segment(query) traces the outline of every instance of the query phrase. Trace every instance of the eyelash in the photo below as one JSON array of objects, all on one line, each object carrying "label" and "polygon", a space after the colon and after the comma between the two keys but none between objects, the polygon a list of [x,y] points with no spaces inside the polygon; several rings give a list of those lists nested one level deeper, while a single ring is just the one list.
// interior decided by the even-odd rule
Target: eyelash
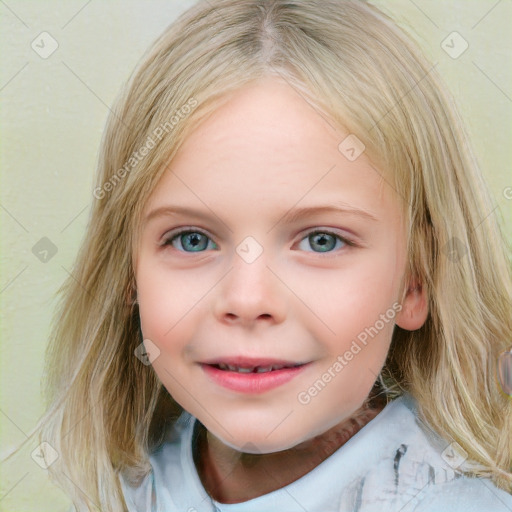
[{"label": "eyelash", "polygon": [[[201,233],[213,242],[210,236],[204,230],[192,226],[188,226],[171,232],[166,235],[165,238],[161,244],[164,248],[167,246],[172,246],[172,241],[184,234],[191,233]],[[357,244],[353,241],[342,236],[332,231],[317,228],[306,233],[300,241],[302,241],[312,235],[317,234],[327,234],[332,236],[343,243],[348,247],[357,247]],[[323,257],[336,257],[332,254],[338,252],[344,247],[334,250],[325,252],[325,253],[313,251],[303,251],[306,252],[311,252],[315,254],[323,255]],[[187,251],[176,249],[180,252],[191,254],[204,252],[207,250],[199,251]]]}]

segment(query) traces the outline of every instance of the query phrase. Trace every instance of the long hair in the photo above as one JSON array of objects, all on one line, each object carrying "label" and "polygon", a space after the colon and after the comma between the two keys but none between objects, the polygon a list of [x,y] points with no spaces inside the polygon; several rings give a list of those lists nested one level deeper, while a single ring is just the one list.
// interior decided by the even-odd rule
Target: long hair
[{"label": "long hair", "polygon": [[512,405],[496,380],[496,360],[509,343],[512,330],[512,272],[507,245],[491,200],[454,104],[433,66],[390,18],[373,6],[361,0],[215,0],[197,3],[167,28],[146,53],[116,100],[104,132],[88,226],[72,272],[62,287],[47,352],[44,389],[47,411],[34,429],[60,456],[48,469],[52,478],[72,499],[77,510],[125,510],[119,480],[119,472],[137,482],[150,471],[148,455],[162,440],[163,427],[175,421],[182,409],[167,392],[150,366],[134,355],[142,340],[137,305],[130,304],[142,212],[149,196],[188,133],[238,89],[267,75],[283,78],[324,117],[363,141],[367,156],[401,197],[407,228],[408,265],[404,282],[415,277],[428,288],[429,315],[424,325],[416,331],[405,331],[396,326],[381,379],[392,398],[408,391],[416,398],[422,420],[448,441],[454,441],[466,451],[472,464],[462,470],[465,474],[491,478],[499,487],[512,492]]}]

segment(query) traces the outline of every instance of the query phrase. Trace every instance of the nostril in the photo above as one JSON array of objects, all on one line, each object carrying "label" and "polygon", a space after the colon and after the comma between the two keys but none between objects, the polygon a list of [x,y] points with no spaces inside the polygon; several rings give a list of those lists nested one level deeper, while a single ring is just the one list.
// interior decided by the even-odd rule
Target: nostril
[{"label": "nostril", "polygon": [[[231,320],[235,320],[238,318],[239,318],[236,314],[230,313],[226,313],[225,315],[226,319]],[[265,313],[258,316],[258,318],[265,319],[263,320],[271,319],[273,315]]]}]

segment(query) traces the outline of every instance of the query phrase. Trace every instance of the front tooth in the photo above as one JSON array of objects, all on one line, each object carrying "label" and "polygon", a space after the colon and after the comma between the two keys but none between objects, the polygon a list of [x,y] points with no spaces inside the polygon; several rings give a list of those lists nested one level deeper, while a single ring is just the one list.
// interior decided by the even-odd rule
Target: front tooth
[{"label": "front tooth", "polygon": [[224,370],[228,370],[228,365],[227,365],[224,363],[219,363],[218,365],[220,369]]},{"label": "front tooth", "polygon": [[278,370],[284,368],[284,366],[282,365],[274,365],[273,367],[272,365],[272,370]]},{"label": "front tooth", "polygon": [[238,372],[243,373],[251,373],[253,371],[254,367],[248,368],[241,368],[241,367],[237,369]]},{"label": "front tooth", "polygon": [[232,365],[226,364],[228,365],[226,365],[229,370],[232,371],[237,371],[237,367]]},{"label": "front tooth", "polygon": [[261,373],[270,371],[274,368],[271,366],[268,366],[264,367],[258,367],[257,369],[257,373]]}]

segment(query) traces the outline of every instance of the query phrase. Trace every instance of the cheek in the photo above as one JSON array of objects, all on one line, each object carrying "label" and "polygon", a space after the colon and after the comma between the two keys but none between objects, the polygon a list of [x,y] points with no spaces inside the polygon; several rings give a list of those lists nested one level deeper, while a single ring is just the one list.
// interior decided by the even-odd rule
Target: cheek
[{"label": "cheek", "polygon": [[194,333],[194,318],[200,305],[200,293],[186,293],[187,289],[179,279],[179,274],[161,270],[156,263],[141,269],[137,277],[137,281],[139,300],[139,310],[142,333],[145,340],[150,340],[159,350],[158,357],[152,361],[152,366],[159,379],[175,400],[183,406],[188,404],[187,400],[188,392],[198,396],[201,390],[194,389],[192,384],[184,391],[180,382],[185,382],[187,378],[187,369],[183,363],[190,360],[186,352],[186,345]]},{"label": "cheek", "polygon": [[147,265],[141,265],[141,270],[137,275],[137,282],[139,309],[141,323],[141,327],[145,337],[153,340],[153,338],[160,339],[164,336],[167,331],[171,328],[175,309],[172,303],[172,296],[161,277],[161,273],[151,268]]},{"label": "cheek", "polygon": [[185,328],[190,317],[196,314],[195,310],[201,306],[201,300],[208,289],[206,280],[182,271],[172,271],[159,262],[154,262],[150,265],[142,263],[137,276],[137,284],[141,325],[144,335],[149,338],[154,337],[156,342],[166,345],[171,344],[172,338],[177,339],[176,333]]},{"label": "cheek", "polygon": [[396,259],[393,254],[385,257],[373,258],[367,257],[345,267],[330,271],[321,269],[300,273],[300,279],[289,274],[288,281],[293,282],[293,289],[306,307],[305,313],[313,322],[310,327],[316,324],[322,337],[329,334],[335,337],[340,336],[344,338],[357,335],[360,330],[370,326],[396,302],[400,275],[397,270]]}]

